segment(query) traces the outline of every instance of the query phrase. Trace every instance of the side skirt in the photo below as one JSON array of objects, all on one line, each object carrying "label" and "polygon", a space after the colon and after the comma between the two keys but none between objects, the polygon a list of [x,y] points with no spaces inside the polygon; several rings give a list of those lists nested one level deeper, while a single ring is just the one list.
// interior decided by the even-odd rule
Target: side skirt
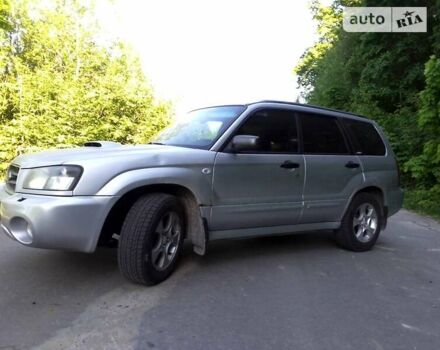
[{"label": "side skirt", "polygon": [[223,239],[246,238],[264,236],[279,235],[293,233],[312,231],[338,229],[340,226],[340,222],[324,222],[320,223],[312,223],[292,225],[278,226],[265,227],[261,227],[242,229],[222,230],[209,232],[209,240],[211,241]]}]

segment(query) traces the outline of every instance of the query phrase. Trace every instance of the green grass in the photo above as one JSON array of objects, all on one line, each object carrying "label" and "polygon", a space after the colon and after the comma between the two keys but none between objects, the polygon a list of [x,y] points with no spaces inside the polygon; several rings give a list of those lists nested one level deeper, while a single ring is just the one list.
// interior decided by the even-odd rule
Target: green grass
[{"label": "green grass", "polygon": [[404,208],[418,213],[423,215],[427,215],[439,221],[440,221],[440,196],[433,191],[427,190],[423,190],[405,189],[404,203],[403,204]]}]

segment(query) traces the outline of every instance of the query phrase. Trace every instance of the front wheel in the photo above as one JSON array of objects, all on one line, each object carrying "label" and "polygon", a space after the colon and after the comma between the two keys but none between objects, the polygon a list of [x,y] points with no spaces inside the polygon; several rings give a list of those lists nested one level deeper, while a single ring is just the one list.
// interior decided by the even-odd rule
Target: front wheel
[{"label": "front wheel", "polygon": [[338,244],[344,248],[353,251],[366,251],[371,249],[375,244],[379,236],[382,225],[382,207],[376,196],[368,193],[360,193],[354,197],[341,223],[341,227],[335,234]]},{"label": "front wheel", "polygon": [[118,259],[119,267],[124,277],[134,282],[149,285],[154,285],[163,281],[172,273],[176,266],[183,244],[185,225],[183,211],[176,197],[166,194],[157,193],[142,196],[133,204],[126,217],[121,232],[118,250]]}]

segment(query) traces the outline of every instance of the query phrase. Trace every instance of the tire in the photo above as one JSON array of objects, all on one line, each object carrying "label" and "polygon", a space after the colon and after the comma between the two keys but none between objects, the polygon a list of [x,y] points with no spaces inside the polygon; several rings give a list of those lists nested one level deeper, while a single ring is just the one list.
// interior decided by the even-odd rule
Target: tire
[{"label": "tire", "polygon": [[347,210],[342,220],[340,228],[335,233],[335,237],[338,244],[345,249],[357,252],[368,251],[374,246],[379,236],[382,225],[383,217],[382,205],[374,195],[367,193],[360,193],[354,197]]},{"label": "tire", "polygon": [[129,211],[122,226],[118,250],[118,262],[120,271],[125,278],[136,283],[147,285],[155,285],[167,279],[175,269],[182,250],[185,228],[183,210],[176,197],[166,194],[157,193],[141,196],[133,205]]}]

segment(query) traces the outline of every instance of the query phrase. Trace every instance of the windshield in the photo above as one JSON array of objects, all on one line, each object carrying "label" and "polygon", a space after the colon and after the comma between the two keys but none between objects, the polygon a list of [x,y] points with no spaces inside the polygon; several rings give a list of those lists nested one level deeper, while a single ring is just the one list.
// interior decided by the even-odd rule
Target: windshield
[{"label": "windshield", "polygon": [[175,124],[161,132],[156,139],[151,143],[157,143],[169,145],[205,149],[209,149],[226,130],[246,108],[245,106],[223,106],[219,107],[213,107],[196,110],[188,113],[184,121]]}]

